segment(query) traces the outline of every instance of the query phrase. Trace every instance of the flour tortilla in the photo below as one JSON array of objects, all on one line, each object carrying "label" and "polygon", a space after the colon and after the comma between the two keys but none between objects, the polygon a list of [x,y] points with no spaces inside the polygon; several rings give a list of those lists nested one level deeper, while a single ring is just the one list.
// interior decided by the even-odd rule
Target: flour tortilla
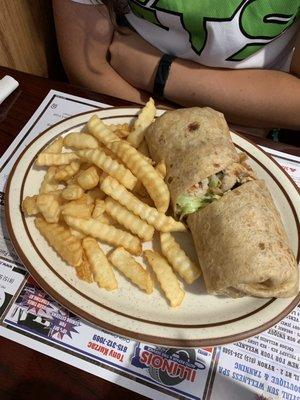
[{"label": "flour tortilla", "polygon": [[239,160],[238,154],[232,142],[227,124],[222,114],[210,108],[204,108],[194,107],[192,108],[175,110],[166,112],[153,123],[148,129],[145,136],[151,156],[157,162],[164,160],[167,168],[167,172],[166,181],[170,191],[173,207],[175,208],[177,198],[193,185],[206,178],[224,169],[230,164]]},{"label": "flour tortilla", "polygon": [[187,222],[192,233],[204,278],[207,290],[210,294],[224,294],[234,297],[249,295],[268,298],[273,297],[291,297],[297,295],[299,288],[299,272],[295,258],[289,247],[288,240],[279,214],[264,181],[257,180],[248,182],[224,195],[221,199],[210,204],[203,209],[188,216]]}]

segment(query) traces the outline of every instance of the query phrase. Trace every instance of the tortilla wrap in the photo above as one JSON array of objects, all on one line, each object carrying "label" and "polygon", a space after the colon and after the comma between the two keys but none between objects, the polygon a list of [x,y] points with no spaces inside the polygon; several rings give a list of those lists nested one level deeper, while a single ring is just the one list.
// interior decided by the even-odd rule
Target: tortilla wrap
[{"label": "tortilla wrap", "polygon": [[290,297],[297,294],[299,285],[299,272],[295,258],[289,247],[288,240],[279,213],[263,180],[255,180],[246,183],[236,189],[230,191],[217,201],[208,205],[203,209],[188,216],[187,222],[192,233],[204,278],[207,290],[210,294],[226,294],[232,297],[238,297],[242,295],[249,295],[268,298],[273,297]]},{"label": "tortilla wrap", "polygon": [[222,114],[210,108],[204,108],[195,107],[191,108],[175,110],[166,112],[153,123],[149,127],[145,136],[149,149],[152,158],[157,162],[164,160],[166,164],[167,170],[166,181],[169,188],[174,209],[175,207],[177,198],[190,187],[204,179],[222,170],[232,163],[239,160],[238,154],[232,142],[227,124]]}]

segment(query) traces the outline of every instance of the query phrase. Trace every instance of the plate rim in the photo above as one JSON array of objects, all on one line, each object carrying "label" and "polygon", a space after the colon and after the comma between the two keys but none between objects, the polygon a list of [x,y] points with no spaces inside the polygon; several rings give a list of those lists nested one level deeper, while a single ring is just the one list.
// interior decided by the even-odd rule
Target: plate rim
[{"label": "plate rim", "polygon": [[[142,107],[134,106],[125,106],[117,107],[113,106],[106,108],[99,108],[80,113],[69,117],[52,125],[40,133],[31,140],[22,151],[15,162],[9,174],[5,187],[5,217],[8,230],[12,243],[19,257],[26,267],[30,274],[35,280],[50,296],[64,307],[96,326],[132,339],[158,345],[165,345],[173,347],[180,347],[185,348],[192,347],[217,346],[242,340],[255,335],[269,328],[277,323],[292,311],[296,307],[300,300],[300,291],[294,299],[280,314],[270,320],[259,326],[243,332],[229,335],[218,338],[206,339],[187,339],[169,338],[144,334],[123,328],[105,321],[81,309],[60,294],[57,290],[53,288],[40,276],[24,253],[15,236],[10,215],[10,211],[9,196],[12,178],[17,167],[24,154],[32,144],[49,131],[61,124],[78,117],[102,111],[125,109],[134,109],[138,110]],[[283,172],[285,176],[294,187],[299,195],[300,190],[292,179],[276,160],[270,157],[268,153],[262,149],[255,143],[247,138],[243,137],[240,133],[230,129],[230,131],[255,147],[266,156]],[[299,221],[296,220],[298,235],[298,251],[299,249],[300,236],[299,229]],[[162,106],[156,109],[166,111]],[[292,201],[288,195],[288,197],[289,204]],[[282,189],[281,183],[277,182]],[[123,115],[119,117],[124,117],[127,115]],[[117,115],[112,117],[118,118]],[[295,217],[295,209],[293,213]]]}]

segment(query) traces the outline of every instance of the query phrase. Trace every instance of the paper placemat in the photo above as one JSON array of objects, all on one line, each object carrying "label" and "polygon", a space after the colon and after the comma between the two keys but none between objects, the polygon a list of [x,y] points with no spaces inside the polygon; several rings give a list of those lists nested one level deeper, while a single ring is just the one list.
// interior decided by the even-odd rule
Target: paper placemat
[{"label": "paper placemat", "polygon": [[[152,399],[232,400],[275,399],[300,400],[300,376],[299,372],[300,356],[300,306],[278,324],[267,331],[247,340],[222,347],[185,349],[163,348],[134,341],[97,328],[66,310],[35,284],[18,258],[12,246],[6,229],[4,215],[4,190],[7,177],[17,157],[28,143],[38,134],[53,124],[72,115],[109,105],[51,90],[28,122],[7,150],[0,160],[0,196],[1,218],[0,241],[0,335],[5,337],[107,380],[118,384]],[[300,158],[264,147],[267,152],[287,171],[300,188]]]}]

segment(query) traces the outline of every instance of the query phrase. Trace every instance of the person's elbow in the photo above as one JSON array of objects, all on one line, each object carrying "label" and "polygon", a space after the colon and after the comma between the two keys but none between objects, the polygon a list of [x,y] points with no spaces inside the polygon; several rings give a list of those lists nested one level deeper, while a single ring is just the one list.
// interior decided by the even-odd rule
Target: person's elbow
[{"label": "person's elbow", "polygon": [[55,23],[57,40],[60,57],[66,73],[70,81],[77,84],[83,84],[88,81],[93,77],[103,75],[107,68],[106,54],[111,38],[112,33],[109,26],[106,15],[95,12],[95,8],[88,5],[76,3],[69,0],[53,0],[53,11]]}]

